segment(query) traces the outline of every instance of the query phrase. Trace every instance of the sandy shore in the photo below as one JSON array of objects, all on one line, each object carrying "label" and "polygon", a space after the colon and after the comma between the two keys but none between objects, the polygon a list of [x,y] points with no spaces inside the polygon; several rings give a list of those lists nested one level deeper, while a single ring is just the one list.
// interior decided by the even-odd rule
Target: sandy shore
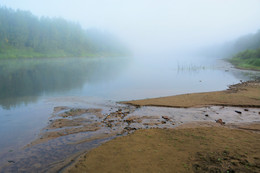
[{"label": "sandy shore", "polygon": [[123,102],[121,103],[129,104],[137,106],[151,106],[174,107],[180,107],[184,108],[191,107],[202,107],[210,105],[225,106],[251,107],[260,107],[260,83],[256,81],[249,82],[245,82],[230,86],[228,90],[222,91],[213,92],[199,93],[188,94],[173,96],[165,97],[149,99],[130,101]]},{"label": "sandy shore", "polygon": [[255,81],[237,84],[232,86],[225,91],[189,94],[168,97],[122,102],[125,104],[135,105],[139,108],[125,118],[129,121],[127,128],[136,130],[132,134],[114,139],[80,156],[74,163],[64,170],[64,172],[170,172],[201,172],[260,172],[260,105],[260,83]]}]

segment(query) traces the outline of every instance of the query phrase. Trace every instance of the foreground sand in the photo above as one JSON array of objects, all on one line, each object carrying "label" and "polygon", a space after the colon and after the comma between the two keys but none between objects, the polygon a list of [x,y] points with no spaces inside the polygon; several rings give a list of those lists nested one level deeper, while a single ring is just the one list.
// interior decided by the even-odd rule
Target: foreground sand
[{"label": "foreground sand", "polygon": [[152,106],[175,107],[181,107],[185,108],[190,107],[201,107],[209,105],[226,106],[252,107],[260,107],[260,83],[256,81],[252,81],[250,82],[246,82],[230,86],[229,90],[213,92],[198,93],[188,94],[158,98],[139,100],[122,102],[122,103],[134,105],[139,106]]},{"label": "foreground sand", "polygon": [[150,172],[225,172],[260,172],[260,133],[260,124],[247,125],[246,127],[240,126],[241,128],[250,130],[241,130],[228,128],[226,127],[207,124],[208,127],[200,127],[196,125],[182,126],[176,129],[155,129],[139,130],[128,136],[120,137],[110,141],[82,156],[71,166],[64,172]]}]

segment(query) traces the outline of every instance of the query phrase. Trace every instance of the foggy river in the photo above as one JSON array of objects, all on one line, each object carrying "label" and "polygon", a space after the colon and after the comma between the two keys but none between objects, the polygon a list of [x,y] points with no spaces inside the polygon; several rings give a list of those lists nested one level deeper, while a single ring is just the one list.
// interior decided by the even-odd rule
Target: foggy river
[{"label": "foggy river", "polygon": [[234,69],[231,65],[220,59],[213,59],[209,57],[175,56],[149,57],[137,57],[119,58],[91,58],[87,59],[81,58],[30,59],[0,60],[0,154],[10,151],[15,151],[22,147],[37,137],[40,130],[45,127],[51,114],[55,106],[67,106],[89,108],[101,108],[105,105],[114,104],[118,101],[166,96],[188,93],[222,90],[226,89],[228,85],[237,83],[241,80],[245,81],[259,76],[258,72],[243,71]]}]

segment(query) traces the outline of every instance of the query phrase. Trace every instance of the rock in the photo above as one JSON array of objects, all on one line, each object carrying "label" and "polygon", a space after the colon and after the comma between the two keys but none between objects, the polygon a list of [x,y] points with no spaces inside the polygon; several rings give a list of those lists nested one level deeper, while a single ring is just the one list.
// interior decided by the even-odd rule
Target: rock
[{"label": "rock", "polygon": [[128,118],[124,121],[127,122],[129,124],[134,122],[134,119],[130,117],[131,118]]},{"label": "rock", "polygon": [[219,119],[215,121],[217,122],[215,123],[218,123],[222,125],[224,125],[226,123],[221,120],[223,119]]},{"label": "rock", "polygon": [[241,114],[243,113],[240,111],[235,110],[236,113]]},{"label": "rock", "polygon": [[162,124],[166,124],[166,121],[161,121]]},{"label": "rock", "polygon": [[8,160],[9,163],[14,163],[16,162],[12,160]]},{"label": "rock", "polygon": [[170,120],[168,116],[163,116],[161,117],[167,121],[169,121]]},{"label": "rock", "polygon": [[172,125],[175,125],[175,123],[172,123]]},{"label": "rock", "polygon": [[204,116],[208,117],[210,115],[207,114]]},{"label": "rock", "polygon": [[244,109],[244,111],[250,111],[248,109]]},{"label": "rock", "polygon": [[136,128],[128,127],[123,128],[129,131],[134,130],[138,130]]}]

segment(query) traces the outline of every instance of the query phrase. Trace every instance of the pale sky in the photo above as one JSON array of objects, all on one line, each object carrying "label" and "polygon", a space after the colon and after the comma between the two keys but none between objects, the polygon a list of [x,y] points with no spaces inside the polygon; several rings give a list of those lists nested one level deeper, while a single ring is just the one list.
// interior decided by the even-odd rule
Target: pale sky
[{"label": "pale sky", "polygon": [[62,17],[66,19],[78,22],[85,28],[93,27],[107,30],[117,35],[136,50],[149,51],[156,49],[161,50],[184,50],[187,48],[197,48],[216,43],[220,43],[234,39],[245,34],[256,32],[260,27],[260,0],[167,0],[76,0],[71,1],[65,0],[1,0],[0,5],[16,9],[28,10],[38,16]]}]

